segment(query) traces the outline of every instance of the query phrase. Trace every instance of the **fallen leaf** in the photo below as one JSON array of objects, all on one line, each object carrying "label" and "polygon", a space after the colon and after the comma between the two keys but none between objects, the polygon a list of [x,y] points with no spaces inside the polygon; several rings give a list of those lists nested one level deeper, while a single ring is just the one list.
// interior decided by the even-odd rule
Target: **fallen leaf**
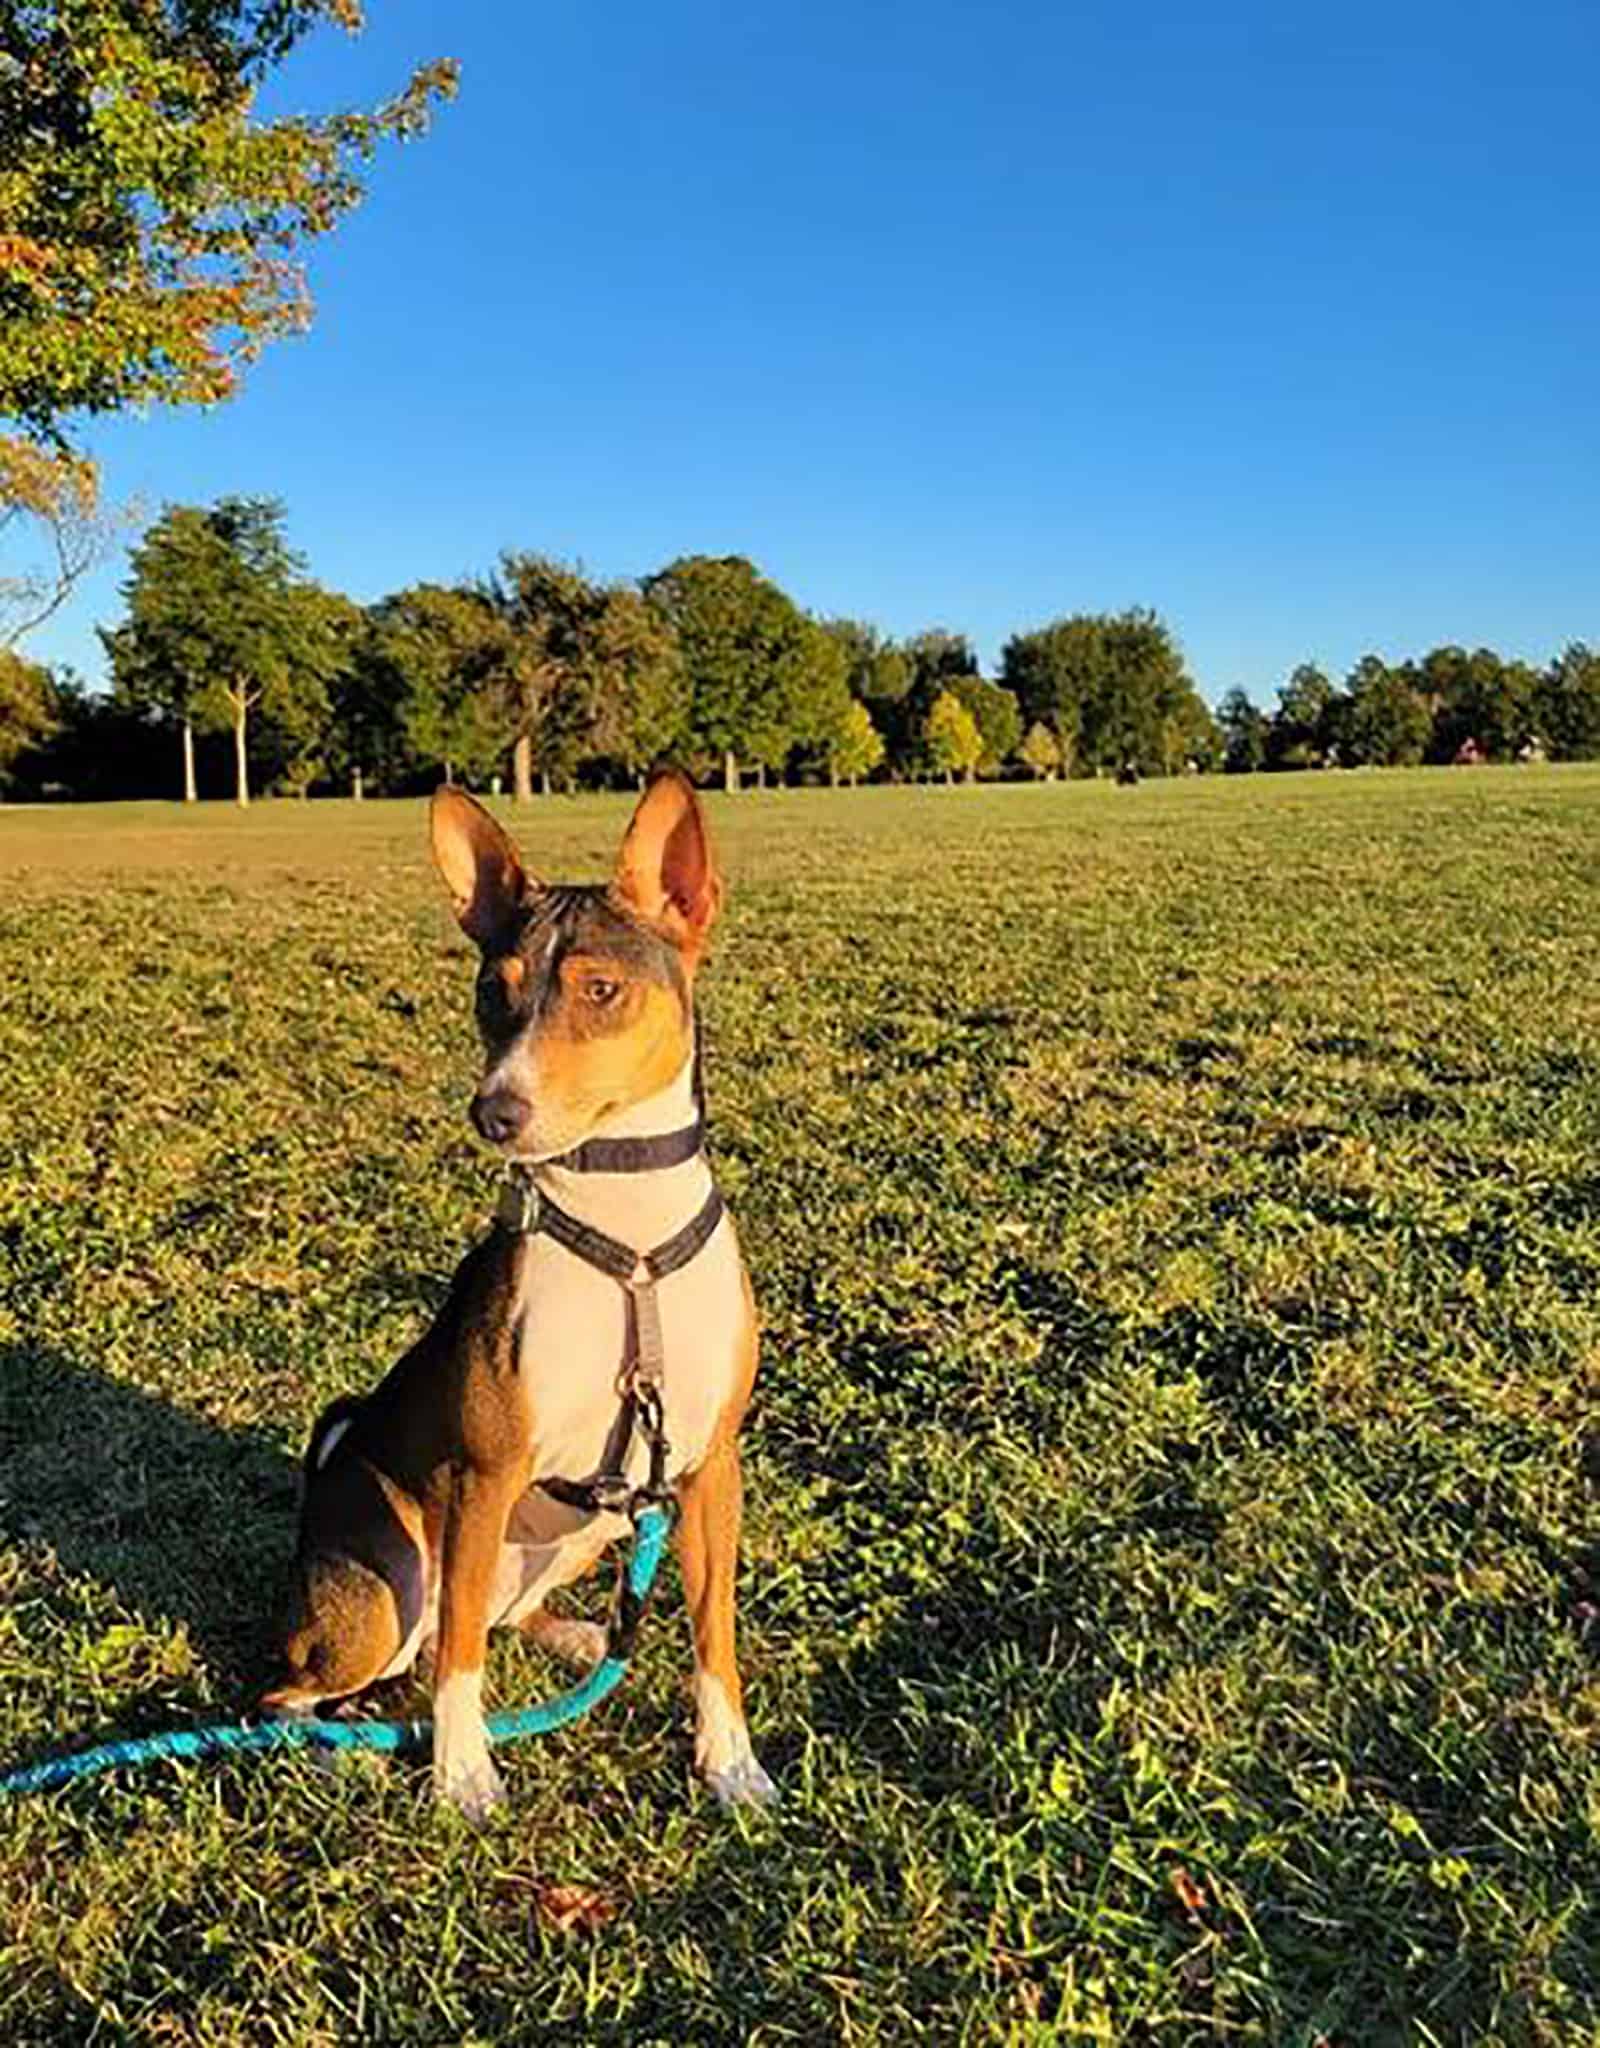
[{"label": "fallen leaf", "polygon": [[1177,1865],[1169,1873],[1169,1883],[1174,1894],[1188,1917],[1196,1921],[1200,1920],[1208,1903],[1207,1894],[1183,1865]]},{"label": "fallen leaf", "polygon": [[534,1888],[535,1905],[542,1919],[561,1932],[596,1933],[615,1916],[616,1906],[603,1892],[583,1886],[539,1882]]}]

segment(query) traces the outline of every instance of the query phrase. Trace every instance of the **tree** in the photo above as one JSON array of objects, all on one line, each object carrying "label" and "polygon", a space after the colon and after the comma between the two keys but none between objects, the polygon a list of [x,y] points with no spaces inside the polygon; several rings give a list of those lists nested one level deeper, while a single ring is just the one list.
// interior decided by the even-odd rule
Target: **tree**
[{"label": "tree", "polygon": [[1017,697],[1024,720],[1043,724],[1056,740],[1064,769],[1070,774],[1078,753],[1084,705],[1099,684],[1104,664],[1103,621],[1091,616],[1062,618],[1041,629],[1012,636],[1001,652],[1001,678]]},{"label": "tree", "polygon": [[301,249],[334,226],[363,196],[359,168],[384,138],[414,136],[426,127],[432,106],[455,90],[455,66],[439,62],[418,70],[396,98],[370,112],[261,120],[256,95],[267,75],[319,24],[360,25],[351,0],[77,0],[37,0],[8,8],[0,121],[0,410],[35,440],[59,448],[73,419],[153,403],[213,403],[230,394],[238,371],[269,339],[305,326],[308,313]]},{"label": "tree", "polygon": [[316,611],[304,602],[300,560],[283,539],[283,507],[273,500],[229,497],[208,509],[170,505],[132,554],[132,576],[123,588],[128,617],[103,637],[117,690],[133,705],[162,713],[177,721],[183,738],[185,798],[195,798],[192,734],[196,729],[233,731],[237,802],[249,804],[248,723],[254,709],[300,731],[324,709],[332,649]]},{"label": "tree", "polygon": [[893,704],[904,698],[912,680],[911,664],[903,650],[870,623],[844,618],[822,621],[823,630],[839,642],[847,657],[846,683],[851,695],[866,704]]},{"label": "tree", "polygon": [[513,787],[519,801],[531,794],[531,771],[536,765],[546,790],[554,779],[570,780],[581,760],[594,753],[612,755],[636,775],[681,735],[690,707],[681,650],[669,622],[631,587],[593,582],[579,570],[534,553],[507,553],[491,595],[509,632],[501,684],[513,738]]},{"label": "tree", "polygon": [[845,781],[853,785],[863,776],[868,775],[882,762],[885,753],[884,742],[864,704],[852,701],[835,731],[826,744],[824,759],[831,782]]},{"label": "tree", "polygon": [[1300,663],[1280,689],[1278,711],[1272,722],[1268,741],[1268,761],[1274,767],[1307,767],[1320,764],[1328,748],[1328,717],[1336,693],[1326,674],[1313,663]]},{"label": "tree", "polygon": [[945,686],[966,708],[977,726],[982,740],[982,753],[976,767],[979,774],[994,775],[1015,752],[1022,737],[1022,719],[1016,698],[1011,691],[976,674],[957,674]]},{"label": "tree", "polygon": [[780,775],[797,749],[801,767],[827,760],[829,747],[849,716],[852,706],[848,683],[849,661],[844,647],[818,622],[804,617],[800,659],[782,665],[785,690],[772,692],[749,747],[760,773],[769,767]]},{"label": "tree", "polygon": [[1505,661],[1491,649],[1480,648],[1470,653],[1454,645],[1432,649],[1416,667],[1416,686],[1433,708],[1431,756],[1449,762],[1469,739],[1490,758],[1511,760],[1532,731],[1540,679],[1525,663]]},{"label": "tree", "polygon": [[1410,672],[1389,667],[1381,658],[1369,654],[1359,662],[1346,680],[1348,745],[1355,761],[1372,765],[1413,765],[1423,760],[1434,722],[1428,704],[1415,687]]},{"label": "tree", "polygon": [[1558,760],[1578,760],[1600,758],[1600,655],[1581,642],[1573,642],[1554,659],[1541,676],[1536,694],[1535,713],[1540,731]]},{"label": "tree", "polygon": [[55,690],[48,671],[7,649],[0,649],[0,787],[4,786],[17,757],[47,739],[56,726]]},{"label": "tree", "polygon": [[822,630],[743,557],[681,557],[643,582],[644,596],[674,630],[688,676],[691,696],[686,738],[692,753],[722,759],[726,787],[739,787],[741,754],[764,766],[780,764],[794,743],[817,725],[809,709],[821,654],[817,642]]},{"label": "tree", "polygon": [[240,370],[272,338],[307,326],[310,313],[301,252],[362,198],[361,168],[384,139],[416,136],[455,86],[455,66],[444,61],[419,68],[395,98],[369,112],[260,119],[257,89],[298,42],[323,22],[360,27],[354,0],[26,0],[6,8],[0,75],[0,410],[22,433],[0,437],[0,514],[41,530],[43,564],[9,579],[23,622],[10,639],[56,606],[106,546],[112,524],[98,511],[95,469],[69,445],[81,419],[155,403],[215,403],[232,393]]},{"label": "tree", "polygon": [[158,785],[171,756],[171,733],[110,692],[91,692],[68,670],[51,676],[49,729],[34,737],[12,763],[8,785],[15,794],[38,800],[64,797],[76,801],[145,797]]},{"label": "tree", "polygon": [[1035,721],[1028,729],[1020,747],[1020,756],[1036,779],[1053,780],[1061,764],[1060,748],[1049,728],[1041,721]]},{"label": "tree", "polygon": [[355,672],[367,622],[360,607],[344,596],[313,583],[298,583],[286,592],[281,630],[280,654],[286,685],[267,693],[253,737],[253,751],[266,781],[304,798],[312,785],[333,773],[354,774],[361,764],[347,750],[339,716]]},{"label": "tree", "polygon": [[47,450],[20,438],[0,436],[0,537],[13,542],[21,532],[33,531],[40,552],[16,573],[0,576],[0,648],[14,648],[25,636],[46,622],[61,606],[82,578],[106,556],[115,537],[116,522],[100,510],[96,469],[86,460]]},{"label": "tree", "polygon": [[618,584],[604,588],[592,625],[592,654],[598,707],[593,736],[595,751],[615,758],[637,779],[656,761],[678,750],[688,723],[691,697],[689,681],[678,640],[667,622],[633,586]]},{"label": "tree", "polygon": [[1218,706],[1217,718],[1223,738],[1225,773],[1253,772],[1262,768],[1265,760],[1269,721],[1242,689],[1235,687],[1226,692]]},{"label": "tree", "polygon": [[508,629],[500,685],[512,747],[513,797],[519,803],[532,797],[532,770],[537,767],[547,793],[555,777],[573,774],[595,722],[591,634],[599,599],[595,586],[577,569],[537,553],[507,551],[501,558],[500,572],[487,589],[490,599]]},{"label": "tree", "polygon": [[1018,697],[1025,720],[1044,722],[1056,736],[1065,762],[1087,769],[1165,773],[1182,761],[1173,757],[1181,733],[1202,729],[1201,713],[1186,702],[1196,695],[1171,632],[1155,612],[1136,608],[1114,615],[1081,615],[1060,619],[1043,628],[1013,637],[1002,651],[1002,678]]},{"label": "tree", "polygon": [[933,767],[943,773],[946,783],[951,782],[955,773],[971,774],[981,756],[983,745],[982,736],[975,720],[952,691],[946,690],[937,697],[929,711],[923,734],[924,749]]},{"label": "tree", "polygon": [[388,788],[440,766],[447,780],[485,778],[506,752],[505,722],[498,687],[506,659],[507,627],[483,591],[421,584],[383,598],[368,611],[368,630],[346,682],[340,715],[346,727],[346,748],[352,760]]},{"label": "tree", "polygon": [[1163,751],[1167,773],[1190,772],[1211,772],[1222,765],[1224,750],[1223,735],[1216,719],[1204,701],[1193,688],[1181,692],[1163,724]]}]

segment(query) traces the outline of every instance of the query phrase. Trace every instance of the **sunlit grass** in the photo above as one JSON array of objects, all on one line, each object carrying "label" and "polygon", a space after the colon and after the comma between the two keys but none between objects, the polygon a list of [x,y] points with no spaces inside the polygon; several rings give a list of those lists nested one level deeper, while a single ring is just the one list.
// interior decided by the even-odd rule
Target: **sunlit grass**
[{"label": "sunlit grass", "polygon": [[[478,1837],[432,1811],[423,1772],[283,1763],[159,1771],[9,1808],[0,1819],[0,2039],[230,2042],[1046,2039],[1572,2043],[1600,2039],[1600,1517],[1600,771],[1570,769],[711,799],[734,893],[704,995],[718,1167],[743,1229],[769,1332],[750,1443],[743,1652],[758,1742],[787,1795],[774,1819],[723,1820],[690,1773],[686,1631],[670,1571],[630,1685],[578,1732],[507,1753],[510,1811]],[[495,1171],[467,1131],[469,962],[426,865],[421,805],[0,812],[0,1525],[0,1762],[245,1705],[292,1535],[295,1459],[319,1403],[376,1377],[417,1328],[491,1205]],[[604,873],[627,806],[594,798],[534,805],[516,825],[534,866],[562,879]],[[499,1645],[490,1689],[501,1704],[562,1683],[531,1651]],[[597,1893],[599,1931],[559,1932],[551,1885]]]}]

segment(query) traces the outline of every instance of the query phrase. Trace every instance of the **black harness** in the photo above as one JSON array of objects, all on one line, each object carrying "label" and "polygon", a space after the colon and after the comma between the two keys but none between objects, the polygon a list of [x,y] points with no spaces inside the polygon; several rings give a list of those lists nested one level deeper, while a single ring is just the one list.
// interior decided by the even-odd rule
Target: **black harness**
[{"label": "black harness", "polygon": [[[657,1283],[688,1265],[706,1245],[725,1213],[721,1193],[714,1185],[697,1214],[667,1241],[643,1253],[574,1217],[534,1186],[529,1167],[513,1163],[495,1215],[498,1226],[515,1235],[544,1234],[622,1287],[626,1308],[624,1353],[619,1381],[621,1403],[598,1469],[585,1480],[545,1477],[536,1484],[556,1500],[587,1513],[614,1512],[636,1517],[644,1507],[671,1499],[665,1473],[670,1447],[665,1432],[663,1390],[664,1354]],[[594,1138],[544,1164],[582,1173],[640,1173],[687,1163],[703,1149],[704,1127],[697,1056],[695,1083],[697,1114],[693,1124],[672,1133],[640,1138]],[[625,1470],[635,1435],[642,1437],[648,1453],[648,1475],[643,1487],[631,1487]]]}]

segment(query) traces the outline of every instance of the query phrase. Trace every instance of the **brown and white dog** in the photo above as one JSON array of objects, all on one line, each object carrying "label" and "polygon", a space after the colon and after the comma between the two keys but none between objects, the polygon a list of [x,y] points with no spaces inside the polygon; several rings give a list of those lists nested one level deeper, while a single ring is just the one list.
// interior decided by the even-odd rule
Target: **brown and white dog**
[{"label": "brown and white dog", "polygon": [[[631,1333],[626,1288],[550,1236],[499,1227],[465,1257],[435,1323],[367,1397],[337,1401],[317,1422],[308,1451],[295,1589],[281,1675],[262,1701],[270,1712],[301,1714],[405,1670],[432,1644],[435,1791],[474,1816],[504,1797],[482,1726],[481,1684],[488,1628],[510,1623],[574,1662],[592,1662],[604,1644],[600,1628],[546,1614],[546,1597],[581,1574],[631,1526],[623,1512],[584,1512],[539,1490],[540,1480],[599,1471],[618,1422],[620,1365]],[[574,1147],[609,1158],[604,1140],[684,1132],[698,1120],[692,987],[722,892],[693,786],[671,771],[651,781],[624,836],[611,886],[548,888],[527,873],[506,833],[470,796],[446,787],[432,801],[432,847],[462,927],[481,951],[476,1010],[487,1063],[471,1109],[475,1126],[569,1217],[641,1253],[669,1239],[716,1203],[701,1150],[651,1171],[577,1171]],[[776,1796],[749,1743],[735,1658],[735,1582],[741,1509],[738,1433],[757,1365],[754,1306],[731,1219],[722,1214],[694,1256],[657,1286],[667,1474],[679,1502],[678,1547],[695,1640],[696,1764],[723,1802],[763,1802]],[[644,1479],[645,1446],[635,1441],[625,1459],[630,1482]]]}]

